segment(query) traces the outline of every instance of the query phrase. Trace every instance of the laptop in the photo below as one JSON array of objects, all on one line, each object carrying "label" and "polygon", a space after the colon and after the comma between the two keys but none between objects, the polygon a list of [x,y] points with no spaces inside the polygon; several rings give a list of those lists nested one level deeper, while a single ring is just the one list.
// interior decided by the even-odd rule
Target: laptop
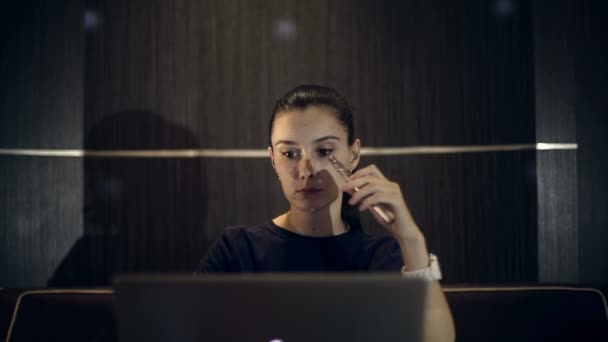
[{"label": "laptop", "polygon": [[116,317],[120,341],[250,341],[265,342],[336,341],[420,341],[422,334],[422,319],[428,283],[422,280],[408,280],[401,278],[398,274],[376,273],[342,274],[308,274],[264,273],[266,274],[178,275],[131,275],[119,276],[114,279]]}]

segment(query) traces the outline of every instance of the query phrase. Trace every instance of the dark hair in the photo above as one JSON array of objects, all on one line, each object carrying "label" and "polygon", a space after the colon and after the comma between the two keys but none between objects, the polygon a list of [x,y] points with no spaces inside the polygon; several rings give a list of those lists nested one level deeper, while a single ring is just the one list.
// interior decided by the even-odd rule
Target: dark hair
[{"label": "dark hair", "polygon": [[[353,110],[344,97],[332,88],[316,85],[300,85],[288,92],[277,100],[269,122],[269,143],[272,148],[271,135],[272,137],[273,125],[277,114],[295,109],[303,109],[311,105],[319,105],[331,107],[335,110],[337,119],[347,131],[347,141],[349,145],[353,145],[355,138],[353,116]],[[360,221],[359,210],[355,207],[347,204],[351,197],[348,193],[344,193],[342,197],[341,216],[351,229],[360,230],[362,229]]]}]

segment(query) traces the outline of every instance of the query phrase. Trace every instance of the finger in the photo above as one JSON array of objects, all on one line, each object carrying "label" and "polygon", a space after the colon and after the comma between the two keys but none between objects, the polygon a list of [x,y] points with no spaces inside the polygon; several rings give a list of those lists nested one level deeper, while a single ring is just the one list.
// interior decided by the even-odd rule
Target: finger
[{"label": "finger", "polygon": [[341,186],[345,189],[342,191],[346,191],[356,188],[354,187],[361,188],[369,184],[375,183],[376,184],[380,184],[389,182],[385,177],[376,173],[371,173],[369,174],[359,175],[355,178],[351,178],[344,184]]},{"label": "finger", "polygon": [[372,208],[372,206],[381,205],[387,207],[392,207],[392,199],[384,194],[380,193],[375,193],[371,195],[364,198],[361,202],[359,206],[359,210],[362,211],[368,210]]},{"label": "finger", "polygon": [[[400,202],[406,203],[402,195],[398,183],[388,182],[381,185],[375,185],[371,187],[369,192],[370,193],[382,195],[380,202],[389,204],[394,207]],[[363,204],[370,206],[376,203],[367,202],[366,204],[365,200],[370,202],[369,196],[365,196],[364,200],[360,201],[359,205],[362,206]],[[370,187],[369,185],[365,187]]]},{"label": "finger", "polygon": [[352,193],[351,198],[349,202],[349,204],[354,205],[360,205],[361,201],[367,197],[371,195],[373,195],[385,191],[382,187],[375,184],[369,184],[354,193]]},{"label": "finger", "polygon": [[379,187],[383,192],[400,194],[401,193],[399,184],[385,180],[381,180],[377,178],[373,177],[364,177],[354,180],[350,181],[345,184],[341,187],[341,191],[347,192],[352,195],[362,190],[371,190],[370,186]]},{"label": "finger", "polygon": [[361,189],[370,183],[370,177],[363,177],[353,180],[349,180],[347,183],[343,184],[340,188],[341,191],[350,193],[351,194],[356,191],[355,188]]}]

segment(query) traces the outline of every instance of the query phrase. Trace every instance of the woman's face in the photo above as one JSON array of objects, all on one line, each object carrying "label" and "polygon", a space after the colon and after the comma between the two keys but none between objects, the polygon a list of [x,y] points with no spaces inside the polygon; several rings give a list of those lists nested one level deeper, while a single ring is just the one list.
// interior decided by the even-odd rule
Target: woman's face
[{"label": "woman's face", "polygon": [[333,167],[327,156],[332,155],[350,169],[355,168],[359,160],[360,141],[356,140],[351,146],[348,145],[346,128],[340,123],[331,107],[313,105],[308,107],[279,113],[275,118],[271,139],[272,145],[269,149],[273,165],[279,177],[283,191],[291,206],[304,210],[317,210],[328,206],[337,200],[341,200],[341,194],[337,188],[346,182]]}]

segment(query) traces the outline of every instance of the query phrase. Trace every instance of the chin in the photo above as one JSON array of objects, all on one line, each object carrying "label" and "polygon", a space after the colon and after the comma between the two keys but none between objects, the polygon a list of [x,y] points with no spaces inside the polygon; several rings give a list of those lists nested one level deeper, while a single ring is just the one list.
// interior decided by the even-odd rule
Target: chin
[{"label": "chin", "polygon": [[309,200],[305,201],[298,199],[298,200],[291,202],[291,206],[304,211],[312,212],[316,212],[322,210],[328,209],[333,202],[326,199]]}]

